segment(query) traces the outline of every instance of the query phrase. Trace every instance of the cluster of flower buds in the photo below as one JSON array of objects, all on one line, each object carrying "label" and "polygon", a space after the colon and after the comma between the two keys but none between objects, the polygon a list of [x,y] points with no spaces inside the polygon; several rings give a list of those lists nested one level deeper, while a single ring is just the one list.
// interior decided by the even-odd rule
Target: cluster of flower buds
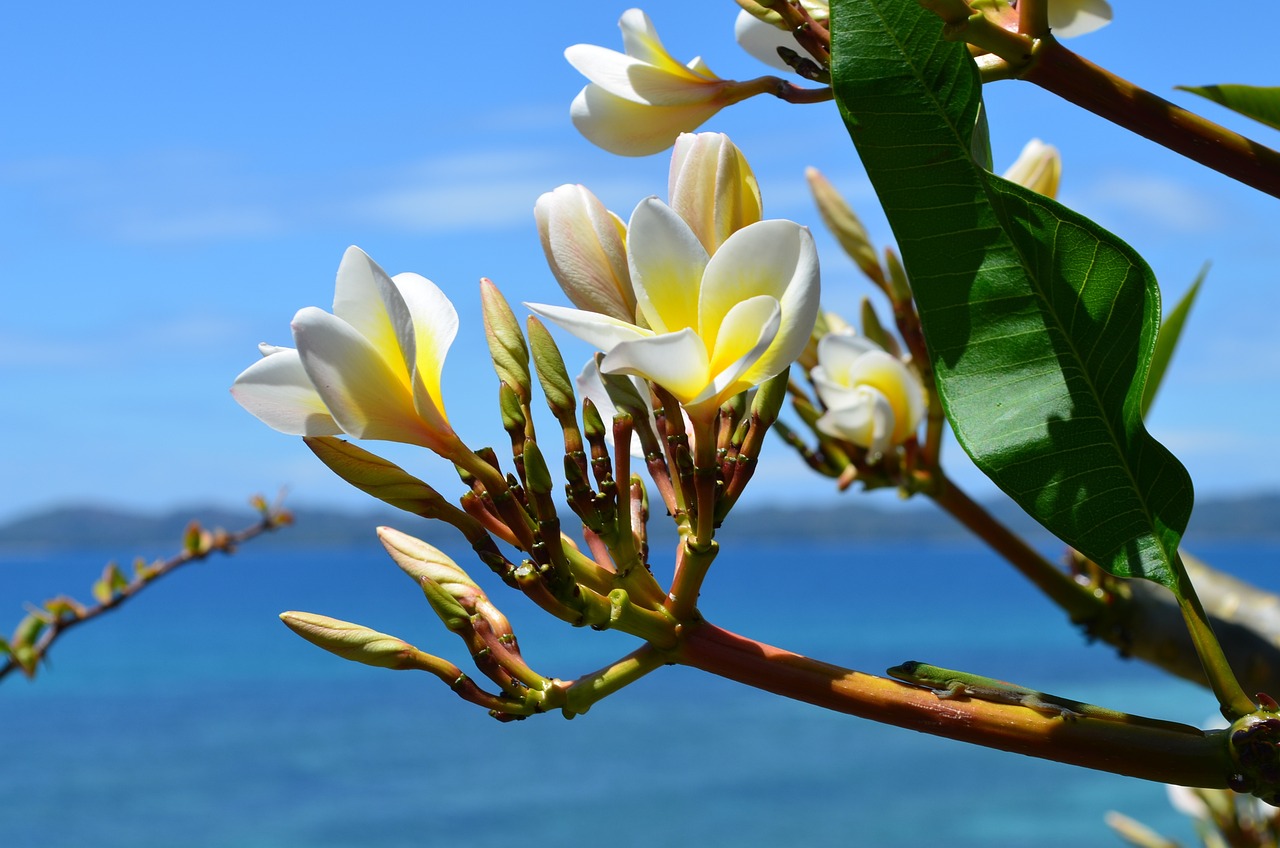
[{"label": "cluster of flower buds", "polygon": [[[694,616],[702,577],[716,553],[714,530],[740,497],[783,401],[789,365],[806,349],[818,311],[819,277],[816,251],[808,230],[788,220],[763,220],[758,185],[741,152],[722,134],[682,135],[672,158],[668,202],[642,200],[625,225],[582,186],[563,186],[539,199],[534,212],[551,270],[576,308],[534,304],[529,308],[600,348],[575,385],[546,326],[531,316],[524,329],[495,284],[481,280],[485,333],[499,382],[499,407],[511,449],[509,474],[494,450],[467,448],[446,418],[439,390],[443,360],[457,329],[456,311],[437,286],[416,274],[389,275],[354,247],[339,266],[332,314],[312,307],[299,311],[292,326],[296,348],[263,347],[264,357],[237,377],[232,394],[246,409],[275,429],[304,437],[312,451],[343,479],[391,505],[454,525],[489,568],[548,612],[576,625],[618,629],[643,639],[648,653],[570,683],[535,674],[523,662],[508,625],[474,581],[440,551],[385,527],[379,534],[395,561],[418,582],[446,626],[464,639],[480,671],[501,689],[486,693],[450,663],[367,627],[304,613],[288,612],[283,619],[296,633],[344,657],[374,665],[429,671],[502,719],[558,708],[578,713],[603,694],[662,663],[661,654],[676,646],[681,624]],[[453,463],[468,489],[457,506],[396,465],[336,436],[419,444]],[[681,536],[672,583],[665,590],[648,568],[648,491],[631,466],[633,444]],[[534,374],[559,429],[568,504],[579,520],[583,547],[562,532],[544,440],[539,440],[532,410]],[[519,565],[503,554],[501,543],[523,552]]]},{"label": "cluster of flower buds", "polygon": [[478,669],[499,688],[500,694],[487,693],[451,662],[426,653],[399,639],[352,623],[304,612],[285,612],[280,617],[296,634],[345,659],[394,670],[423,670],[440,678],[464,699],[485,707],[499,720],[510,720],[563,704],[563,694],[554,681],[531,670],[524,660],[508,619],[490,602],[486,594],[452,559],[431,545],[385,526],[377,530],[380,540],[396,564],[419,585],[431,607],[448,630],[461,637]]}]

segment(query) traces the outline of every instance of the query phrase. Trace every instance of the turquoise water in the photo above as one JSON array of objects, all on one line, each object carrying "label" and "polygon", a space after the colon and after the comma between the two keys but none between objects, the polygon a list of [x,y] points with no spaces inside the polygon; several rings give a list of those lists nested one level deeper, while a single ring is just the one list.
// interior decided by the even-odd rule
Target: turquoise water
[{"label": "turquoise water", "polygon": [[[275,618],[284,608],[320,612],[389,632],[461,663],[466,653],[436,621],[415,588],[371,541],[367,547],[322,551],[254,549],[189,568],[157,584],[123,609],[66,636],[35,684],[9,678],[0,689],[6,768],[0,770],[0,846],[197,846],[351,846],[564,844],[794,846],[1039,846],[1120,845],[1101,820],[1113,808],[1185,839],[1191,831],[1168,806],[1161,786],[967,746],[818,710],[679,667],[662,669],[569,722],[554,714],[503,725],[459,700],[434,679],[347,664],[293,637]],[[994,557],[977,547],[758,545],[724,552],[709,580],[702,607],[710,620],[748,635],[861,670],[877,671],[910,658],[959,667],[1130,711],[1196,724],[1215,711],[1209,694],[1090,645]],[[544,616],[495,581],[484,584],[515,624],[527,658],[543,674],[569,677],[598,666],[634,645],[621,634],[576,630]],[[130,551],[0,556],[0,608],[16,621],[21,601],[69,591],[84,595],[106,558]],[[1274,588],[1280,549],[1218,546],[1198,553]]]}]

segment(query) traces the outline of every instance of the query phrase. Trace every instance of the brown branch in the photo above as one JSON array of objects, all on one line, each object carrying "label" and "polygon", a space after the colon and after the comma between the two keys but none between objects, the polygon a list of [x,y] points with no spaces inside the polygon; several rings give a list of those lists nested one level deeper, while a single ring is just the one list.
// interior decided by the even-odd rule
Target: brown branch
[{"label": "brown branch", "polygon": [[678,651],[676,661],[752,687],[834,711],[983,746],[1154,781],[1210,788],[1225,788],[1233,770],[1223,732],[1206,732],[1186,725],[1132,716],[1123,721],[1087,716],[1068,718],[1047,715],[1022,705],[972,699],[941,699],[932,691],[814,660],[703,623],[686,625],[686,637]]},{"label": "brown branch", "polygon": [[66,632],[119,607],[158,579],[186,565],[206,559],[215,553],[232,554],[239,545],[264,533],[276,530],[293,522],[292,513],[277,507],[268,507],[260,501],[261,519],[253,525],[235,533],[228,533],[220,529],[210,532],[203,530],[194,520],[184,533],[184,551],[162,562],[141,569],[129,582],[114,588],[101,581],[99,585],[106,585],[110,596],[91,607],[79,607],[69,612],[49,613],[42,609],[34,610],[29,614],[40,618],[44,613],[48,618],[37,640],[30,645],[31,651],[25,662],[19,662],[12,652],[18,645],[10,645],[10,656],[0,667],[0,681],[19,668],[31,677],[54,643]]},{"label": "brown branch", "polygon": [[1034,61],[1018,77],[1033,83],[1099,116],[1238,181],[1270,195],[1280,198],[1280,153],[1177,106],[1117,76],[1074,53],[1051,37],[1040,40],[1034,50]]}]

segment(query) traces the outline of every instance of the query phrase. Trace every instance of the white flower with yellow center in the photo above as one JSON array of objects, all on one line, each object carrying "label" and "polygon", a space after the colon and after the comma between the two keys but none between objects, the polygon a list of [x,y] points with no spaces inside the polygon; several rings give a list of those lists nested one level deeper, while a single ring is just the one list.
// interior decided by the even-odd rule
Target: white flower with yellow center
[{"label": "white flower with yellow center", "polygon": [[[567,184],[540,196],[535,205],[535,218],[546,259],[559,285],[576,307],[634,323],[637,314],[626,250],[627,225],[582,185]],[[758,184],[743,154],[725,135],[717,133],[685,134],[676,139],[669,175],[669,205],[688,224],[708,254],[712,254],[733,232],[761,220],[762,209]]]},{"label": "white flower with yellow center", "polygon": [[358,438],[388,440],[425,446],[447,457],[456,453],[462,445],[448,423],[439,393],[444,358],[457,330],[457,314],[452,304],[434,283],[416,274],[388,275],[359,248],[347,249],[337,274],[332,314],[312,306],[298,311],[291,325],[296,349],[261,345],[263,358],[242,372],[233,383],[232,394],[245,409],[276,430],[293,435],[319,436],[345,434]]},{"label": "white flower with yellow center", "polygon": [[864,337],[843,333],[830,333],[819,341],[817,353],[818,365],[811,370],[811,378],[826,410],[816,423],[821,432],[880,454],[903,443],[915,434],[925,411],[924,391],[919,377],[900,360]]},{"label": "white flower with yellow center", "polygon": [[628,224],[627,249],[631,280],[638,306],[638,324],[595,312],[537,304],[528,307],[606,353],[599,368],[605,373],[633,375],[659,384],[679,401],[696,424],[709,423],[721,402],[784,371],[803,349],[818,313],[819,271],[816,247],[807,229],[786,220],[758,221],[735,232],[710,256],[685,219],[655,197],[638,204]]},{"label": "white flower with yellow center", "polygon": [[573,45],[565,50],[566,60],[590,81],[571,104],[571,117],[575,126],[588,140],[610,152],[630,156],[648,155],[668,148],[679,133],[694,130],[722,108],[763,91],[759,82],[741,83],[716,76],[699,57],[683,65],[668,53],[648,16],[639,9],[630,9],[620,17],[624,53],[589,44]]}]

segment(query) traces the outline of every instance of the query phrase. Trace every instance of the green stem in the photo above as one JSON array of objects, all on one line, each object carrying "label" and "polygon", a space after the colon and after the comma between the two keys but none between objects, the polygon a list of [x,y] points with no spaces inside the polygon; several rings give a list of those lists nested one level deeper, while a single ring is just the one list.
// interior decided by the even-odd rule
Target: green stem
[{"label": "green stem", "polygon": [[1033,62],[1019,76],[1110,121],[1251,187],[1275,197],[1280,197],[1280,153],[1181,108],[1117,76],[1070,51],[1050,36],[1036,43]]},{"label": "green stem", "polygon": [[1231,720],[1256,712],[1258,708],[1241,687],[1225,655],[1179,555],[1176,563],[1179,585],[1176,593],[1180,609],[1211,688],[1219,701],[1223,715]]},{"label": "green stem", "polygon": [[1154,781],[1210,788],[1225,788],[1233,768],[1222,731],[1205,732],[1193,727],[1137,717],[1125,722],[1082,716],[1068,720],[1019,705],[972,699],[940,699],[932,691],[825,663],[734,634],[706,623],[688,625],[676,661],[761,690],[847,714],[983,746]]},{"label": "green stem", "polygon": [[649,645],[645,645],[630,654],[602,669],[579,678],[565,686],[563,711],[566,717],[584,713],[595,703],[667,663],[666,655]]},{"label": "green stem", "polygon": [[691,537],[686,536],[682,540],[676,556],[675,571],[666,606],[674,618],[681,623],[695,620],[697,603],[701,585],[718,551],[718,545],[713,541],[705,548],[693,548]]}]

